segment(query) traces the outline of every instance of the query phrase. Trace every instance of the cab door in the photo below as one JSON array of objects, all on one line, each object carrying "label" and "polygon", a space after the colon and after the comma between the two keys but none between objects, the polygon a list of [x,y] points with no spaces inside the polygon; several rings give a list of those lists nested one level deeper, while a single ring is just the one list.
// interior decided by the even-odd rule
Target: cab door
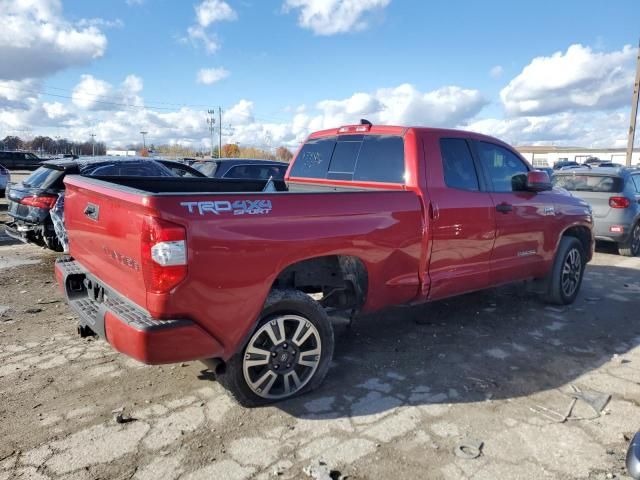
[{"label": "cab door", "polygon": [[496,222],[496,238],[491,260],[490,282],[494,285],[541,276],[544,272],[544,262],[546,251],[545,242],[550,241],[550,233],[553,229],[548,227],[555,213],[551,192],[536,193],[524,190],[526,182],[526,175],[530,168],[515,152],[503,145],[478,140],[474,142],[475,152],[482,169],[487,187],[492,199]]},{"label": "cab door", "polygon": [[424,144],[427,186],[430,200],[428,207],[428,222],[431,239],[431,252],[429,266],[430,290],[429,299],[437,299],[485,288],[489,285],[490,264],[496,229],[496,214],[491,196],[486,190],[482,177],[472,155],[469,141],[463,136],[458,136],[452,131],[452,138],[440,138],[435,133],[427,134],[423,139]]}]

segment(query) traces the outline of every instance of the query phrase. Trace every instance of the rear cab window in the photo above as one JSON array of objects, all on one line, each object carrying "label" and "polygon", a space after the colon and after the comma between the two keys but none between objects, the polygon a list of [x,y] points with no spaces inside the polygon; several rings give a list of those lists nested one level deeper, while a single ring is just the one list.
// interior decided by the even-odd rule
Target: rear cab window
[{"label": "rear cab window", "polygon": [[569,191],[601,192],[610,193],[621,193],[624,189],[624,181],[621,177],[615,176],[602,175],[582,173],[574,173],[567,174],[556,173],[553,177],[552,182],[555,187],[563,188]]},{"label": "rear cab window", "polygon": [[386,135],[371,134],[367,135],[342,135],[308,140],[300,151],[293,165],[289,176],[293,178],[320,179],[403,184],[405,179],[404,143],[402,137],[395,135]]}]

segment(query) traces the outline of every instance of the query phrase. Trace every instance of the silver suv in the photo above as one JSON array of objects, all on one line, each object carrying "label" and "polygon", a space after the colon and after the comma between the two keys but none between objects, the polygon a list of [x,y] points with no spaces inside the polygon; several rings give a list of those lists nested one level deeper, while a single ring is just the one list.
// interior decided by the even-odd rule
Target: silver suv
[{"label": "silver suv", "polygon": [[619,254],[627,256],[638,256],[640,252],[640,169],[629,168],[601,167],[595,166],[576,168],[555,172],[553,179],[554,186],[566,189],[575,196],[584,200],[590,204],[593,210],[594,226],[594,235],[597,240],[602,240],[617,243]]}]

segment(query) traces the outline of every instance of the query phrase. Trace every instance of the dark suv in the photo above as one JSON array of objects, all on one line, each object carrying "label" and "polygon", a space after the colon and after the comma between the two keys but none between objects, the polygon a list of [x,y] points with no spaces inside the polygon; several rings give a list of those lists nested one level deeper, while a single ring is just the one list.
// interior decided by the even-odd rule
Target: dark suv
[{"label": "dark suv", "polygon": [[34,170],[39,167],[43,159],[30,152],[8,151],[0,151],[0,163],[4,165],[8,169],[21,169]]},{"label": "dark suv", "polygon": [[619,254],[627,256],[638,256],[640,252],[640,169],[603,167],[590,168],[585,167],[562,170],[556,172],[553,177],[554,186],[563,188],[571,192],[575,196],[584,200],[590,204],[593,211],[595,239],[617,243]]},{"label": "dark suv", "polygon": [[257,159],[220,158],[222,159],[205,160],[195,161],[190,165],[209,177],[217,178],[250,180],[267,180],[272,177],[275,180],[283,180],[289,164],[285,162]]}]

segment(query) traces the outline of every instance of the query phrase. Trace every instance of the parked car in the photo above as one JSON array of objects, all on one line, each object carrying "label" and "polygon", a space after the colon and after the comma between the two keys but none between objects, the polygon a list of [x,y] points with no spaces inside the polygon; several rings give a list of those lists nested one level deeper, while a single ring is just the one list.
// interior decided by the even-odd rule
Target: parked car
[{"label": "parked car", "polygon": [[5,191],[7,187],[7,186],[11,180],[11,176],[9,171],[1,164],[0,165],[0,198],[3,198],[5,195]]},{"label": "parked car", "polygon": [[56,262],[56,276],[68,302],[80,317],[80,335],[99,335],[121,352],[151,365],[203,359],[218,375],[218,379],[243,405],[257,405],[286,399],[318,387],[328,371],[335,344],[329,315],[352,316],[393,305],[428,302],[516,281],[539,279],[546,301],[557,304],[572,304],[579,292],[585,265],[591,259],[593,247],[591,210],[586,203],[563,190],[553,190],[547,173],[535,171],[514,148],[490,136],[453,130],[361,124],[312,133],[294,159],[286,179],[286,191],[264,192],[264,180],[69,177],[66,182],[70,255]]},{"label": "parked car", "polygon": [[553,170],[559,170],[559,169],[571,166],[579,166],[578,162],[565,160],[561,160],[556,162],[555,162],[553,166]]},{"label": "parked car", "polygon": [[0,151],[0,163],[4,165],[8,169],[13,169],[34,170],[39,167],[43,160],[31,152],[9,151]]},{"label": "parked car", "polygon": [[549,178],[552,178],[555,172],[553,168],[547,167],[540,167],[542,168],[537,168],[537,170],[545,172],[548,174]]},{"label": "parked car", "polygon": [[[158,162],[151,160],[136,158],[87,157],[82,159],[62,159],[47,161],[22,182],[12,185],[7,189],[8,211],[11,220],[4,228],[8,235],[24,242],[32,242],[49,248],[56,251],[62,251],[64,246],[61,237],[60,228],[56,233],[56,226],[53,220],[52,211],[66,189],[63,180],[67,174],[124,176],[167,177],[181,176],[172,172],[170,168],[190,168],[175,162]],[[198,171],[193,176],[201,175]],[[59,208],[59,215],[63,211]]]},{"label": "parked car", "polygon": [[590,204],[593,211],[594,225],[595,239],[616,243],[620,254],[626,256],[636,256],[640,254],[640,169],[602,167],[592,168],[584,168],[556,172],[553,179],[554,185],[568,190],[575,196],[584,200]]},{"label": "parked car", "polygon": [[200,171],[209,177],[217,178],[266,180],[272,177],[276,180],[280,180],[284,178],[286,172],[289,164],[284,162],[256,159],[252,159],[222,158],[224,159],[202,160],[192,163],[192,166]]},{"label": "parked car", "polygon": [[206,175],[195,168],[192,167],[179,161],[166,160],[162,159],[153,159],[157,162],[163,165],[169,169],[173,173],[177,176],[182,177],[206,177]]}]

